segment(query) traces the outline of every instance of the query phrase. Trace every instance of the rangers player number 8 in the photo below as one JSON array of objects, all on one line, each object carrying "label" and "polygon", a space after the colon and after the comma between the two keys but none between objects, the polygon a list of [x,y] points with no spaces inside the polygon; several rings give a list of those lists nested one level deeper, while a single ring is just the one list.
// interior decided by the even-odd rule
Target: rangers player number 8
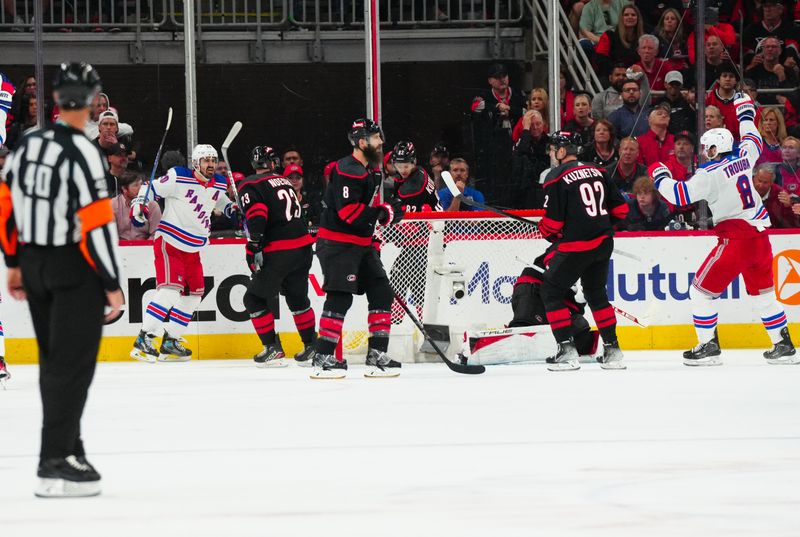
[{"label": "rangers player number 8", "polygon": [[736,185],[742,201],[743,209],[754,208],[755,203],[749,181],[747,175],[740,175],[737,180]]}]

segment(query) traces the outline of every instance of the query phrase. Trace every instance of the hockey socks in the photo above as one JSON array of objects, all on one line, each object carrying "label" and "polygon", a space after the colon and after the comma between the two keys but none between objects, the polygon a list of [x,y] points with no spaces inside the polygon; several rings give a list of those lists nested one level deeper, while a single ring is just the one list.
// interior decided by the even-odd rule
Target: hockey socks
[{"label": "hockey socks", "polygon": [[391,327],[391,312],[382,310],[371,310],[368,315],[369,335],[369,348],[385,353],[388,349],[389,338]]},{"label": "hockey socks", "polygon": [[178,301],[172,308],[170,312],[168,325],[166,329],[169,335],[173,338],[178,338],[184,334],[190,321],[195,311],[199,306],[203,296],[193,295],[186,296],[180,296]]},{"label": "hockey socks", "polygon": [[617,324],[615,312],[610,304],[606,304],[605,306],[598,309],[592,309],[592,314],[596,324],[604,343],[610,344],[617,342],[617,337],[616,328]]},{"label": "hockey socks", "polygon": [[3,326],[1,320],[0,322],[0,357],[4,357],[5,355],[5,342],[4,331]]},{"label": "hockey socks", "polygon": [[690,289],[691,306],[694,324],[699,343],[702,344],[710,342],[715,337],[718,320],[718,313],[714,305],[713,301],[715,297],[709,295],[701,291],[693,285]]},{"label": "hockey socks", "polygon": [[344,315],[333,311],[324,310],[320,318],[319,337],[316,344],[316,350],[317,354],[326,355],[333,355],[341,337],[343,327]]},{"label": "hockey socks", "polygon": [[309,345],[314,341],[315,329],[315,315],[313,310],[309,307],[300,311],[293,311],[292,313],[295,325],[304,345]]},{"label": "hockey socks", "polygon": [[764,293],[753,297],[756,311],[760,317],[773,345],[782,341],[781,330],[787,326],[787,318],[785,312],[775,298],[773,290],[771,289]]},{"label": "hockey socks", "polygon": [[274,316],[271,312],[263,310],[261,311],[250,314],[250,319],[261,342],[266,347],[275,344],[276,338]]},{"label": "hockey socks", "polygon": [[570,311],[566,308],[560,308],[555,310],[546,312],[548,323],[550,324],[554,337],[558,343],[569,341],[571,336],[571,316]]},{"label": "hockey socks", "polygon": [[142,330],[157,337],[161,336],[164,330],[164,324],[169,318],[169,312],[172,307],[176,305],[181,297],[178,290],[171,288],[163,287],[157,290],[151,301],[147,306],[142,326]]}]

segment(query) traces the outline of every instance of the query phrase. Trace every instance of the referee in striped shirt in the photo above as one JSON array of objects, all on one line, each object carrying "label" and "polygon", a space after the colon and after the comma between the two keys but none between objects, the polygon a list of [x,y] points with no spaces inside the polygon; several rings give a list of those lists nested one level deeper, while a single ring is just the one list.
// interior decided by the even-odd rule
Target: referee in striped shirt
[{"label": "referee in striped shirt", "polygon": [[27,298],[39,347],[40,387],[43,406],[42,440],[38,473],[40,480],[36,495],[41,497],[88,496],[100,494],[100,475],[87,460],[81,438],[80,421],[94,373],[106,306],[110,306],[109,318],[118,313],[123,303],[116,250],[117,238],[111,202],[107,194],[105,161],[97,148],[83,134],[91,102],[100,89],[100,79],[92,67],[85,63],[61,64],[54,86],[54,99],[60,109],[60,120],[50,128],[37,130],[26,135],[3,169],[4,182],[0,187],[0,240],[8,268],[8,284],[11,295],[18,300]]}]

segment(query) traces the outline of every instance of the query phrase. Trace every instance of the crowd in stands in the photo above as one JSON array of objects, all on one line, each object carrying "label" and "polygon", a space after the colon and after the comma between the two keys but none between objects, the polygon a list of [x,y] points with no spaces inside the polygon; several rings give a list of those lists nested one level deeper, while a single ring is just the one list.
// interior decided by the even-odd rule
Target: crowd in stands
[{"label": "crowd in stands", "polygon": [[[705,2],[705,87],[696,88],[695,11],[688,1],[600,0],[562,0],[580,44],[606,88],[593,95],[574,82],[566,69],[561,71],[559,103],[561,129],[580,133],[584,143],[580,159],[604,168],[628,199],[632,209],[624,229],[651,229],[713,226],[713,216],[697,207],[678,208],[668,205],[646,182],[646,164],[663,160],[678,180],[690,179],[700,164],[697,153],[697,93],[704,92],[706,130],[723,126],[731,131],[738,143],[739,129],[733,106],[736,91],[748,92],[759,107],[756,123],[765,143],[758,165],[763,174],[772,173],[772,184],[759,191],[776,227],[800,227],[800,176],[798,172],[800,55],[798,55],[800,3],[772,0],[745,1],[721,0]],[[475,185],[490,203],[518,209],[543,207],[542,179],[551,162],[547,153],[550,123],[548,103],[553,99],[542,86],[525,93],[518,91],[504,66],[496,63],[487,71],[488,87],[471,100],[470,111],[475,142]]]},{"label": "crowd in stands", "polygon": [[[580,159],[604,168],[631,205],[630,215],[619,229],[646,230],[705,228],[713,225],[713,216],[698,206],[674,207],[659,197],[646,173],[646,164],[663,160],[677,180],[689,180],[698,168],[696,95],[703,90],[705,97],[704,129],[727,127],[738,141],[739,131],[732,101],[737,90],[748,92],[758,104],[756,123],[765,144],[753,181],[770,215],[774,228],[800,227],[800,57],[798,53],[800,4],[778,0],[707,2],[705,43],[706,87],[698,90],[695,83],[694,12],[684,0],[655,2],[623,0],[562,0],[581,44],[606,87],[595,94],[583,90],[565,68],[561,73],[559,97],[553,98],[543,86],[524,92],[517,88],[506,66],[496,62],[487,71],[487,87],[470,100],[466,113],[471,123],[473,151],[453,159],[444,143],[438,144],[418,162],[436,182],[442,208],[448,211],[471,210],[444,187],[440,174],[448,169],[461,191],[479,201],[510,209],[538,209],[544,205],[542,181],[551,164],[547,148],[551,129],[550,101],[557,101],[562,129],[580,133],[584,143]],[[133,229],[127,216],[131,201],[146,178],[134,136],[134,126],[122,121],[125,116],[112,106],[109,94],[101,93],[93,102],[86,134],[105,154],[109,165],[108,183],[122,239],[149,239],[155,231],[160,213],[157,203],[152,204],[148,226]],[[323,193],[330,167],[306,174],[301,151],[289,146],[282,151],[281,171],[292,181],[303,208],[303,217],[311,228],[319,223]],[[36,79],[31,76],[20,81],[7,120],[7,147],[0,148],[0,161],[37,122]],[[242,224],[219,213],[211,221],[215,234],[240,234]],[[162,157],[160,173],[176,165],[187,166],[187,158],[178,151],[169,151]],[[387,194],[393,189],[393,167],[388,142],[384,162]],[[58,119],[58,108],[45,111],[49,120]],[[228,175],[227,163],[219,161],[218,174]],[[235,170],[234,179],[244,177],[250,170]]]}]

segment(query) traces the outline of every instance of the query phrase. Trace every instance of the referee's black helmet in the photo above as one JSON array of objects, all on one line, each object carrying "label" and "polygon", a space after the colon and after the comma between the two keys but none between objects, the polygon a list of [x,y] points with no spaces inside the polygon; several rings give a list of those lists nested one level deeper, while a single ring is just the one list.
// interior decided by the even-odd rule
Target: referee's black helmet
[{"label": "referee's black helmet", "polygon": [[85,62],[62,63],[59,68],[54,83],[54,94],[57,106],[63,110],[73,110],[85,108],[90,106],[94,97],[101,89],[101,81],[95,69],[89,64]]}]

